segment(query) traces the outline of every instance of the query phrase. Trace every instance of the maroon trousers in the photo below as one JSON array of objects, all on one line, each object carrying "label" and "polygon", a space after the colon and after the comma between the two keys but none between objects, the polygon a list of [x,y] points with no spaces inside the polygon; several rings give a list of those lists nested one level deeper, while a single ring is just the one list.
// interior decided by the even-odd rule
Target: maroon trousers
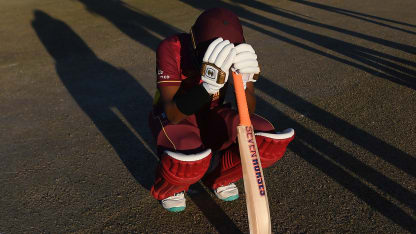
[{"label": "maroon trousers", "polygon": [[[242,176],[239,156],[236,141],[237,133],[236,128],[239,123],[239,117],[237,112],[229,107],[224,105],[208,111],[200,112],[189,117],[177,124],[171,124],[164,113],[156,108],[152,112],[149,117],[149,123],[156,141],[158,154],[160,162],[156,172],[156,179],[150,193],[158,200],[162,200],[178,192],[187,191],[190,185],[196,182],[204,176],[208,169],[213,152],[217,152],[221,151],[217,160],[217,165],[213,172],[207,174],[204,180],[205,184],[213,189],[239,180]],[[274,127],[269,121],[257,115],[251,115],[251,120],[255,131],[266,132],[274,132]],[[186,156],[175,156],[175,152]],[[202,159],[201,155],[208,155]],[[188,160],[191,158],[196,160]]]},{"label": "maroon trousers", "polygon": [[[211,110],[192,115],[177,124],[171,124],[164,113],[156,108],[150,113],[149,120],[149,124],[155,139],[159,157],[164,150],[185,153],[197,153],[209,148],[214,152],[225,150],[232,145],[236,141],[237,133],[236,128],[239,123],[239,119],[238,112],[232,109],[228,105],[224,105]],[[250,117],[255,131],[264,132],[271,132],[275,130],[274,126],[266,119],[253,113]]]}]

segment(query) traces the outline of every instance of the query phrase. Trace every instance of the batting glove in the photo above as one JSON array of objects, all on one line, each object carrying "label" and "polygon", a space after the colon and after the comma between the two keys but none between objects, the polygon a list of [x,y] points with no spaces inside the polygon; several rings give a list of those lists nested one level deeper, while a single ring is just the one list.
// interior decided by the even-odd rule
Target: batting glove
[{"label": "batting glove", "polygon": [[218,38],[211,43],[208,48],[204,55],[203,60],[201,71],[201,79],[203,82],[203,86],[209,94],[214,94],[218,92],[224,85],[228,80],[229,70],[233,62],[236,55],[236,51],[233,44],[226,40],[225,41],[221,38]]},{"label": "batting glove", "polygon": [[254,50],[251,45],[244,43],[235,47],[236,52],[236,56],[234,60],[234,64],[233,67],[238,73],[242,74],[242,78],[244,86],[244,89],[246,89],[246,83],[249,82],[256,82],[258,75],[260,71],[259,65],[257,60],[257,56]]}]

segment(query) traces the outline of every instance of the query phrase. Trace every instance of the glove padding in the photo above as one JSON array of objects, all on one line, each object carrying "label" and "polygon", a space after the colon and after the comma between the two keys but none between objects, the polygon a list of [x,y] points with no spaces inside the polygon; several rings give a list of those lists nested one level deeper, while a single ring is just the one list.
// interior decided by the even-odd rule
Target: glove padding
[{"label": "glove padding", "polygon": [[259,65],[257,60],[257,56],[254,50],[251,45],[244,43],[235,47],[236,52],[236,56],[234,60],[234,64],[233,67],[235,71],[241,74],[242,74],[242,78],[244,87],[245,90],[246,88],[246,83],[249,82],[256,82],[256,81],[258,77],[257,75],[261,72],[260,71]]},{"label": "glove padding", "polygon": [[236,51],[233,44],[226,40],[225,41],[221,38],[218,38],[211,43],[208,48],[204,55],[203,59],[203,63],[201,71],[201,79],[203,82],[203,86],[207,91],[208,93],[213,94],[217,93],[224,85],[228,80],[229,70],[233,62],[236,55]]}]

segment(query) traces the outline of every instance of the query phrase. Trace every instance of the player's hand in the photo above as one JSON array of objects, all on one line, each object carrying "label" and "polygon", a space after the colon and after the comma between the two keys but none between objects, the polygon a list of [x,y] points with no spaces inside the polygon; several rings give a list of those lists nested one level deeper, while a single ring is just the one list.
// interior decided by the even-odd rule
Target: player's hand
[{"label": "player's hand", "polygon": [[211,43],[208,48],[203,58],[203,62],[201,70],[201,78],[203,82],[203,86],[207,91],[208,93],[213,94],[217,93],[224,85],[228,80],[229,70],[233,62],[236,55],[236,51],[233,44],[226,40],[225,41],[221,38],[218,38]]},{"label": "player's hand", "polygon": [[258,75],[260,71],[259,65],[257,60],[257,56],[254,50],[251,45],[244,43],[235,47],[236,53],[236,57],[235,57],[233,66],[234,70],[241,74],[242,74],[242,78],[244,86],[244,90],[246,87],[246,83],[249,82],[256,82]]}]

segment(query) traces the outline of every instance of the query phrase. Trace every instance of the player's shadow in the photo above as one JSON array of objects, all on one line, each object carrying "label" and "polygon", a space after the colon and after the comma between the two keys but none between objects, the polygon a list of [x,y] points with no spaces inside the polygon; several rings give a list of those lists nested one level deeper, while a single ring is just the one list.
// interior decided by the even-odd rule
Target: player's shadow
[{"label": "player's shadow", "polygon": [[148,190],[154,180],[152,170],[156,166],[157,160],[128,126],[129,123],[146,144],[151,144],[150,135],[147,124],[147,114],[151,106],[152,100],[145,89],[126,71],[113,66],[98,58],[80,37],[67,25],[61,21],[53,18],[38,9],[34,14],[32,25],[44,46],[55,61],[56,71],[65,87],[80,107],[89,117],[107,140],[113,147],[129,171],[140,184]]},{"label": "player's shadow", "polygon": [[[152,105],[152,98],[148,93],[129,73],[98,58],[86,44],[69,26],[41,11],[37,10],[34,14],[32,25],[43,45],[54,59],[57,73],[65,87],[80,107],[89,117],[116,152],[128,170],[144,188],[149,189],[154,181],[154,171],[158,161],[149,148],[144,145],[153,145],[148,125],[148,114]],[[236,225],[199,183],[192,187],[198,193],[189,195],[193,201],[200,209],[214,227],[221,233],[242,233]],[[158,39],[148,33],[142,35],[147,45],[154,46],[158,43]],[[137,36],[138,40],[142,37]]]}]

